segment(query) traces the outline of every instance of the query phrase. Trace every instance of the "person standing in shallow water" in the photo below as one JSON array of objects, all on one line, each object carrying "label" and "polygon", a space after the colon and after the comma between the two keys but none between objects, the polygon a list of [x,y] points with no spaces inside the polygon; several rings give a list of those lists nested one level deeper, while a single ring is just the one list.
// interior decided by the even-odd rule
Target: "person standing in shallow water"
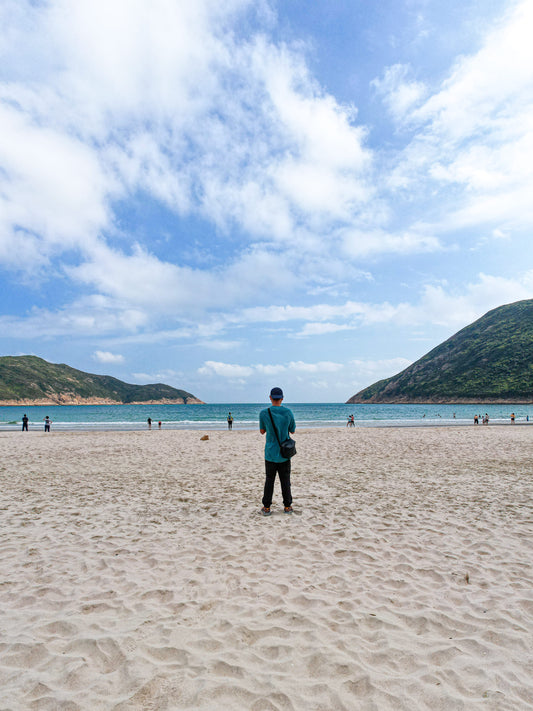
[{"label": "person standing in shallow water", "polygon": [[49,417],[50,416],[46,416],[44,419],[44,431],[46,432],[50,432],[50,426],[52,422]]},{"label": "person standing in shallow water", "polygon": [[28,431],[28,425],[29,419],[27,416],[27,414],[24,414],[22,420],[22,431]]},{"label": "person standing in shallow water", "polygon": [[[270,393],[272,407],[261,410],[259,418],[259,425],[261,434],[266,434],[265,451],[265,481],[261,513],[266,516],[270,515],[276,474],[279,476],[284,506],[284,512],[288,514],[293,512],[290,473],[291,475],[291,460],[281,456],[279,443],[287,439],[289,435],[294,433],[296,428],[294,417],[290,409],[282,405],[284,395],[282,389],[278,387],[273,387]],[[277,438],[274,429],[275,425],[277,432]]]},{"label": "person standing in shallow water", "polygon": [[234,419],[230,411],[227,418],[228,430],[232,430],[233,420]]}]

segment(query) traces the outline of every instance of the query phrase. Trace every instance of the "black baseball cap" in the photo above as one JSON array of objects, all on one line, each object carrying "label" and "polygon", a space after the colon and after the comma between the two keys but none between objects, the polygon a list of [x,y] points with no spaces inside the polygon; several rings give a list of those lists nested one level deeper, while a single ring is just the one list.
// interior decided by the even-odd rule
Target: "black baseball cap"
[{"label": "black baseball cap", "polygon": [[283,399],[284,395],[282,389],[278,387],[273,387],[270,393],[270,397],[274,400],[276,400]]}]

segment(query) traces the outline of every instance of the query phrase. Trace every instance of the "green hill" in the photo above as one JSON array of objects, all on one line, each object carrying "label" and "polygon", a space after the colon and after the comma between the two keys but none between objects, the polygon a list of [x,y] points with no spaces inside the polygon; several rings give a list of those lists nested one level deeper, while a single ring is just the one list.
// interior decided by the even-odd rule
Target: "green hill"
[{"label": "green hill", "polygon": [[441,344],[399,374],[371,385],[350,398],[346,403],[432,403],[533,402],[533,299],[517,302],[494,309]]},{"label": "green hill", "polygon": [[190,393],[162,384],[138,385],[128,384],[110,376],[95,375],[74,369],[64,364],[53,364],[35,356],[22,356],[16,357],[6,356],[0,358],[0,404],[18,404],[22,405],[39,404],[113,404],[124,403],[202,403]]}]

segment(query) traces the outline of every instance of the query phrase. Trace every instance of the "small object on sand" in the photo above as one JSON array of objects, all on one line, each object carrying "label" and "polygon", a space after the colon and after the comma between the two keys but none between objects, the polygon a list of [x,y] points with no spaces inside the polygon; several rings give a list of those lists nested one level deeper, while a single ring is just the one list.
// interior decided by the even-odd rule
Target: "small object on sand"
[{"label": "small object on sand", "polygon": [[203,441],[209,440],[209,436],[207,435],[205,435],[200,438],[202,442]]},{"label": "small object on sand", "polygon": [[469,577],[469,573],[467,571],[465,575],[465,580],[468,585],[470,581]]}]

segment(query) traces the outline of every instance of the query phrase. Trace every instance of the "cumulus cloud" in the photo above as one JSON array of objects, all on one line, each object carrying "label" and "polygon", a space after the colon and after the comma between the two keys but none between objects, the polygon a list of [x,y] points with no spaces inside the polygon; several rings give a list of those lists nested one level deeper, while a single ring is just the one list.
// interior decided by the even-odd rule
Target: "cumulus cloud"
[{"label": "cumulus cloud", "polygon": [[243,300],[251,298],[260,290],[274,289],[291,280],[294,274],[276,259],[275,255],[260,249],[250,249],[238,259],[212,271],[184,266],[161,260],[140,245],[135,243],[128,254],[98,242],[94,247],[86,250],[87,260],[80,265],[65,267],[65,271],[74,279],[94,289],[117,303],[126,303],[133,309],[139,309],[162,316],[178,312],[191,315],[215,306],[230,307]]},{"label": "cumulus cloud", "polygon": [[[137,309],[150,308],[165,314],[183,308],[207,309],[217,305],[233,306],[239,298],[252,298],[273,278],[289,289],[310,289],[325,275],[338,282],[353,270],[353,262],[385,254],[409,254],[442,250],[442,225],[391,230],[384,226],[389,208],[377,199],[374,155],[367,144],[367,128],[357,122],[356,108],[339,103],[316,83],[299,48],[272,40],[247,0],[235,0],[222,6],[209,0],[180,3],[157,0],[148,8],[140,1],[112,3],[57,0],[47,5],[25,2],[3,6],[9,28],[0,51],[7,80],[0,84],[0,152],[1,175],[0,262],[21,269],[41,268],[63,254],[76,255],[55,267],[75,282]],[[525,27],[531,26],[531,7],[521,3],[489,34],[479,53],[459,60],[448,78],[435,93],[414,79],[407,64],[390,66],[374,85],[398,121],[408,118],[418,132],[389,177],[388,187],[406,185],[420,175],[436,184],[463,184],[470,196],[445,219],[448,228],[488,221],[528,221],[531,217],[531,119],[533,115],[531,47]],[[207,269],[190,265],[182,249],[179,259],[164,261],[143,244],[130,244],[127,235],[120,235],[114,203],[140,193],[149,195],[178,217],[194,214],[225,230],[240,229],[244,247],[226,258],[223,268]],[[227,31],[246,15],[254,29],[246,38]],[[342,247],[338,257],[330,255],[330,240]],[[19,46],[28,47],[23,64],[18,62]],[[298,259],[280,259],[296,248]],[[47,42],[54,42],[53,58],[47,50]]]},{"label": "cumulus cloud", "polygon": [[29,339],[71,336],[108,335],[112,333],[123,334],[134,333],[149,322],[149,314],[143,312],[99,295],[77,299],[69,307],[54,310],[45,308],[33,307],[22,317],[0,316],[0,327],[4,337]]},{"label": "cumulus cloud", "polygon": [[300,361],[293,361],[286,364],[257,364],[249,366],[245,366],[220,362],[206,361],[203,366],[198,369],[198,372],[203,375],[216,375],[224,378],[241,380],[259,376],[272,376],[286,374],[307,374],[328,373],[335,372],[343,368],[342,364],[327,361],[315,363],[308,363]]},{"label": "cumulus cloud", "polygon": [[477,282],[470,283],[458,290],[449,288],[444,285],[427,285],[424,289],[419,305],[412,311],[413,316],[417,319],[419,323],[430,322],[449,327],[464,326],[472,322],[490,310],[503,304],[531,298],[533,291],[533,270],[530,270],[513,279],[504,277],[480,274]]},{"label": "cumulus cloud", "polygon": [[[374,106],[366,106],[364,126],[356,107],[335,98],[315,80],[306,50],[277,27],[273,4],[248,0],[154,0],[149,6],[141,0],[50,0],[3,0],[0,9],[0,270],[32,285],[40,306],[0,317],[0,328],[5,339],[99,336],[115,353],[126,344],[151,345],[181,341],[195,349],[193,370],[201,377],[241,383],[289,375],[316,383],[351,382],[349,367],[364,375],[365,360],[351,366],[327,358],[316,364],[311,347],[385,325],[408,331],[419,326],[461,327],[496,305],[532,296],[533,283],[529,272],[498,277],[490,263],[466,267],[463,259],[460,277],[440,265],[471,250],[492,234],[491,249],[512,248],[533,223],[533,138],[533,50],[529,38],[533,22],[531,2],[513,0],[499,23],[487,30],[478,50],[457,59],[435,84],[428,68],[400,63],[384,69],[372,87],[387,109],[372,121]],[[220,363],[214,351],[242,348],[277,331],[287,339],[286,363],[245,365],[237,355]],[[408,278],[392,266],[398,256],[411,268],[410,290],[395,287]],[[40,298],[41,280],[56,279],[50,301]],[[385,362],[365,378],[391,375]],[[165,217],[160,221],[140,220],[152,211]],[[384,124],[392,120],[392,132],[383,134]],[[368,80],[361,69],[356,82]]]},{"label": "cumulus cloud", "polygon": [[244,393],[253,385],[258,391],[262,390],[266,395],[274,384],[281,384],[288,399],[294,401],[294,393],[305,392],[311,388],[327,400],[346,399],[357,391],[377,380],[394,375],[412,363],[407,359],[399,357],[390,359],[353,359],[343,362],[324,361],[318,362],[291,361],[286,363],[268,364],[258,364],[247,366],[217,362],[206,362],[198,371],[200,375],[210,379],[220,378],[235,387],[238,392]]},{"label": "cumulus cloud", "polygon": [[113,184],[106,174],[93,150],[78,139],[52,126],[42,127],[34,118],[7,104],[0,104],[0,261],[9,266],[28,269],[48,263],[51,256],[86,247],[96,241],[99,233],[108,223],[109,217],[105,197],[112,189]]},{"label": "cumulus cloud", "polygon": [[[196,301],[203,293],[205,305],[229,296],[234,275],[257,289],[262,269],[252,240],[265,237],[276,245],[274,251],[262,248],[262,261],[276,259],[286,240],[302,230],[307,233],[339,220],[351,220],[372,193],[367,174],[372,155],[365,145],[365,129],[355,124],[355,111],[322,91],[310,75],[300,51],[268,38],[260,24],[266,13],[257,15],[249,0],[237,0],[221,5],[208,0],[181,3],[156,0],[148,8],[143,2],[119,0],[110,6],[101,0],[72,3],[62,0],[37,5],[28,1],[6,14],[12,28],[0,50],[5,72],[12,79],[0,84],[0,159],[5,183],[0,231],[0,261],[20,267],[46,263],[50,256],[74,250],[77,262],[66,271],[71,280],[97,286],[102,292],[138,304],[140,292],[132,287],[136,273],[144,272],[143,291],[154,306]],[[196,214],[227,231],[236,224],[248,237],[249,252],[230,261],[225,275],[190,268],[186,261],[167,263],[142,248],[129,251],[114,237],[117,225],[114,203],[137,193],[148,194],[178,216]],[[257,29],[245,38],[231,31],[245,15]],[[27,234],[23,259],[10,247]],[[26,48],[24,64],[17,63],[21,45]]]},{"label": "cumulus cloud", "polygon": [[254,368],[248,366],[244,366],[214,361],[206,361],[203,366],[198,369],[198,372],[203,375],[215,375],[226,378],[237,379],[247,378],[254,374]]},{"label": "cumulus cloud", "polygon": [[354,330],[382,324],[393,324],[397,326],[416,326],[434,324],[452,329],[466,325],[491,309],[503,304],[530,298],[533,292],[533,270],[527,270],[511,278],[479,273],[477,280],[458,287],[443,283],[428,283],[422,286],[416,301],[393,304],[386,302],[376,304],[347,301],[341,304],[316,304],[306,307],[276,306],[245,309],[238,317],[242,323],[280,323],[305,322],[296,335],[303,337],[320,336],[341,331]]},{"label": "cumulus cloud", "polygon": [[[242,330],[251,327],[282,329],[285,335],[301,339],[316,338],[332,334],[376,327],[388,324],[400,327],[437,325],[452,330],[466,325],[498,305],[532,297],[533,289],[533,270],[527,270],[512,278],[480,273],[476,280],[460,286],[446,283],[431,282],[421,286],[415,299],[394,304],[387,301],[377,303],[346,301],[337,304],[317,303],[310,306],[275,306],[238,309],[207,317],[198,323],[192,315],[181,317],[182,327],[172,329],[163,328],[151,317],[150,308],[128,308],[111,298],[96,296],[80,299],[70,308],[55,311],[33,307],[25,317],[0,316],[0,325],[4,338],[28,338],[73,335],[114,335],[118,343],[125,344],[152,344],[186,340],[214,350],[227,350],[241,346],[244,342]],[[204,374],[216,373],[220,375],[233,372],[241,377],[248,377],[252,371],[242,371],[239,366],[208,360],[200,371]],[[231,331],[239,335],[237,340],[223,337]],[[261,366],[257,365],[254,372],[258,372]]]},{"label": "cumulus cloud", "polygon": [[124,362],[124,356],[120,354],[115,354],[111,352],[107,351],[102,351],[98,350],[93,353],[93,359],[100,363],[111,364],[120,364]]}]

